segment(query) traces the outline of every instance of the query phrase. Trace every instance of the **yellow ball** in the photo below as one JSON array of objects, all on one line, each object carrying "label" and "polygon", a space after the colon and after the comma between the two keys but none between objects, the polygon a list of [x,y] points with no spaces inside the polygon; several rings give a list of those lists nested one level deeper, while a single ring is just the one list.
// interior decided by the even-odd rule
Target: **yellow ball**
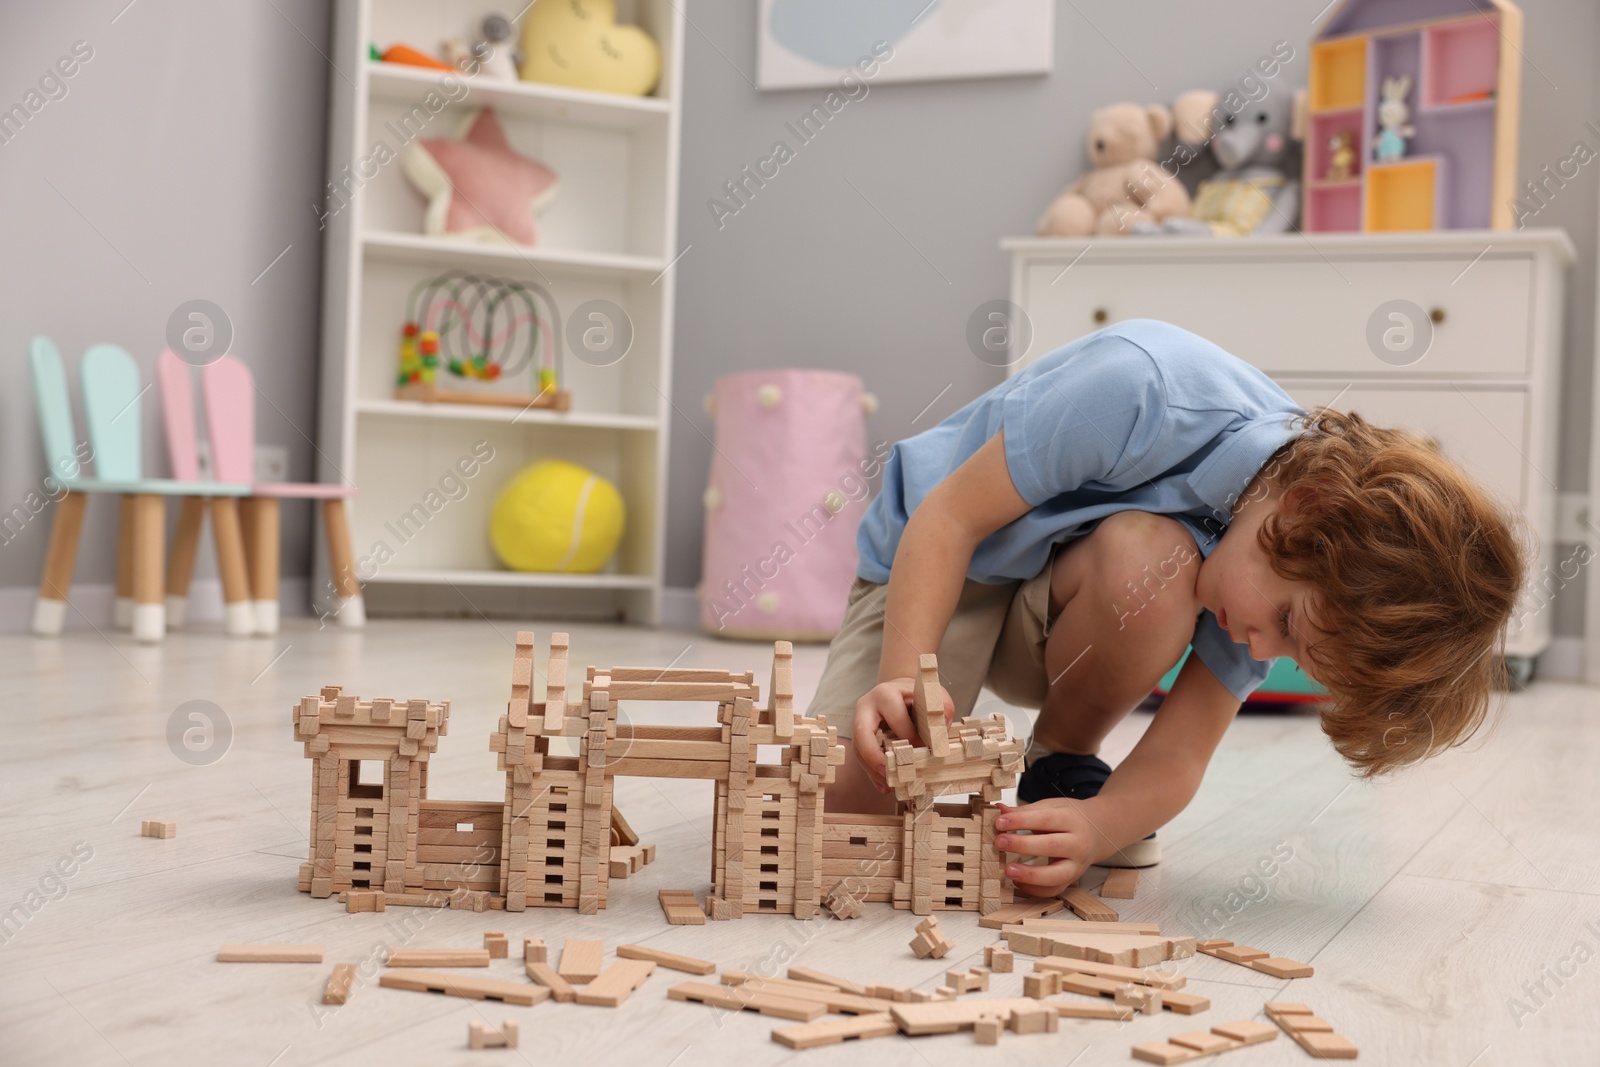
[{"label": "yellow ball", "polygon": [[503,487],[492,508],[489,535],[496,554],[508,568],[528,572],[596,573],[604,567],[616,549],[624,530],[625,510],[621,495],[609,481],[578,465],[560,460],[545,460],[528,465]]}]

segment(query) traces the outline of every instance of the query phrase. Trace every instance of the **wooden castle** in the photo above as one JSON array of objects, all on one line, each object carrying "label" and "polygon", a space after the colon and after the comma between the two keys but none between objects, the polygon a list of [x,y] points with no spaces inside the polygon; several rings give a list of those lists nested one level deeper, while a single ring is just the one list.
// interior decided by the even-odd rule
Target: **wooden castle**
[{"label": "wooden castle", "polygon": [[[752,673],[686,668],[589,667],[578,693],[569,691],[567,634],[550,635],[544,701],[534,701],[534,634],[519,632],[508,708],[490,742],[506,781],[504,803],[433,800],[427,796],[427,762],[448,725],[449,703],[357,698],[331,686],[295,707],[295,736],[313,763],[310,857],[300,870],[299,888],[315,897],[365,892],[386,904],[506,909],[559,906],[593,914],[607,904],[610,852],[620,820],[613,808],[613,783],[623,775],[709,779],[715,782],[712,871],[704,912],[715,920],[763,912],[812,918],[822,906],[841,919],[859,915],[863,902],[882,901],[921,915],[940,910],[994,911],[1013,897],[994,843],[995,802],[1022,770],[1022,743],[1007,736],[1003,717],[945,724],[935,656],[922,656],[913,701],[920,742],[887,742],[888,775],[901,809],[894,815],[859,815],[825,811],[826,790],[845,754],[836,729],[793,708],[792,646],[776,641],[765,707]],[[618,719],[620,701],[708,702],[716,706],[717,726],[634,725]]]}]

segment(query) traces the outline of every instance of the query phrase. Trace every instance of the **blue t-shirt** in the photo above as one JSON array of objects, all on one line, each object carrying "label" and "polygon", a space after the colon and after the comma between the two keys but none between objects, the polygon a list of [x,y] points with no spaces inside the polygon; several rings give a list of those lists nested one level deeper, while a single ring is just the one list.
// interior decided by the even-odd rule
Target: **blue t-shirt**
[{"label": "blue t-shirt", "polygon": [[[967,578],[987,585],[1032,578],[1046,568],[1053,545],[1086,535],[1104,517],[1126,509],[1169,515],[1189,528],[1203,557],[1209,555],[1230,520],[1233,504],[1272,455],[1301,432],[1291,421],[1304,411],[1262,372],[1188,330],[1154,320],[1129,320],[1092,333],[1048,354],[928,430],[896,444],[885,463],[882,492],[867,509],[858,528],[859,576],[875,583],[885,583],[908,517],[929,492],[1003,427],[1008,470],[1016,488],[1032,510],[983,539],[974,553]],[[1195,653],[1235,696],[1242,700],[1265,679],[1272,663],[1252,660],[1207,611],[1200,614],[1191,643]]]}]

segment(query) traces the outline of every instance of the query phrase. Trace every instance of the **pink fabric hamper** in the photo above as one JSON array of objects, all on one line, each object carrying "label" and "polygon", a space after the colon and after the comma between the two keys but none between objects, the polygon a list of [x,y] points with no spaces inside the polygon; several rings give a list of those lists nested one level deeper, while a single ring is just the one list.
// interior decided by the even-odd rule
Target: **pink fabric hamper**
[{"label": "pink fabric hamper", "polygon": [[876,404],[856,375],[815,370],[773,370],[720,377],[706,403],[715,423],[715,444],[704,502],[706,508],[701,613],[703,628],[719,636],[769,640],[824,641],[838,632],[857,565],[855,534],[870,491],[865,419]]}]

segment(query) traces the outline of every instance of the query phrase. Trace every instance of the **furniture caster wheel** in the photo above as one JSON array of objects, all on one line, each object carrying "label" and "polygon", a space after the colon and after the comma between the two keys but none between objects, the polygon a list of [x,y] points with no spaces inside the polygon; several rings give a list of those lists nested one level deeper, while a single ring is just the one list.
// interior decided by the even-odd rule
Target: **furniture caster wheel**
[{"label": "furniture caster wheel", "polygon": [[1535,672],[1535,658],[1528,656],[1508,656],[1503,659],[1506,670],[1505,675],[1507,690],[1511,692],[1520,692],[1525,690],[1534,678]]}]

